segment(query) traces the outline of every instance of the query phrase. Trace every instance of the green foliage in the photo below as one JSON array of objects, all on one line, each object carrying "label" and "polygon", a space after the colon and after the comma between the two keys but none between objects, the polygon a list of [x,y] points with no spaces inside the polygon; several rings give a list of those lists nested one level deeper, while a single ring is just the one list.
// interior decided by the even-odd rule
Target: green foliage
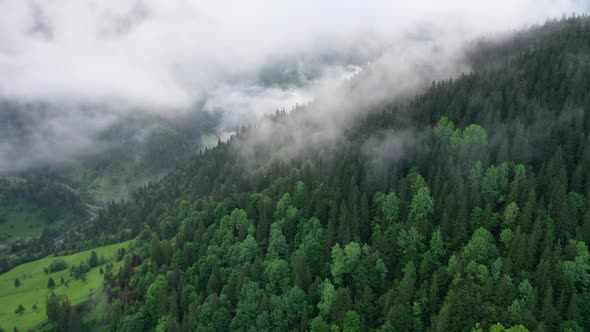
[{"label": "green foliage", "polygon": [[343,283],[343,278],[346,276],[350,277],[356,266],[358,265],[361,258],[361,248],[359,244],[355,242],[348,243],[343,249],[337,244],[333,247],[332,252],[332,259],[331,272],[335,282],[339,284]]},{"label": "green foliage", "polygon": [[421,228],[422,234],[427,233],[430,220],[430,218],[434,212],[434,203],[429,190],[428,186],[423,186],[419,189],[418,189],[413,198],[410,205],[410,220],[417,223]]},{"label": "green foliage", "polygon": [[282,197],[277,203],[275,213],[274,215],[276,220],[278,220],[283,219],[286,215],[287,210],[291,204],[291,198],[289,193],[285,193]]},{"label": "green foliage", "polygon": [[60,258],[56,258],[58,259],[53,260],[47,269],[49,274],[50,273],[58,272],[64,270],[65,270],[68,268],[68,264],[62,259]]},{"label": "green foliage", "polygon": [[269,293],[277,294],[281,294],[286,291],[289,284],[290,280],[291,271],[288,264],[286,260],[280,259],[274,259],[269,262],[264,272],[264,276],[267,283],[267,289]]},{"label": "green foliage", "polygon": [[483,176],[481,185],[482,189],[482,196],[488,200],[494,202],[502,203],[505,199],[505,194],[507,190],[508,186],[508,173],[509,169],[507,163],[503,163],[498,166],[492,165],[486,170]]},{"label": "green foliage", "polygon": [[396,194],[392,192],[385,196],[381,204],[383,213],[388,224],[392,224],[398,222],[399,215],[400,211],[400,201]]},{"label": "green foliage", "polygon": [[514,228],[519,211],[519,209],[516,203],[512,202],[513,203],[508,204],[505,209],[504,212],[504,225],[507,227]]},{"label": "green foliage", "polygon": [[23,305],[21,304],[20,303],[15,311],[15,314],[22,315],[25,311],[25,309]]},{"label": "green foliage", "polygon": [[430,242],[430,248],[429,250],[435,259],[437,259],[445,255],[446,252],[444,243],[441,231],[438,228],[432,235]]},{"label": "green foliage", "polygon": [[335,292],[335,288],[331,282],[327,278],[321,283],[321,288],[320,299],[317,305],[319,313],[322,317],[327,317],[328,314],[331,307]]},{"label": "green foliage", "polygon": [[563,262],[563,272],[565,280],[571,288],[587,289],[590,285],[590,256],[587,245],[582,242],[572,240],[569,245],[574,248],[575,252],[573,259]]},{"label": "green foliage", "polygon": [[169,287],[168,283],[164,277],[160,275],[154,281],[148,288],[146,292],[146,296],[145,301],[147,311],[153,318],[157,318],[167,310],[169,291]]},{"label": "green foliage", "polygon": [[397,243],[402,254],[404,256],[411,258],[416,258],[418,254],[422,251],[423,245],[424,236],[417,231],[415,227],[412,227],[408,230],[401,230],[398,239]]},{"label": "green foliage", "polygon": [[231,331],[247,331],[252,327],[256,325],[256,319],[258,315],[258,308],[263,297],[264,292],[256,282],[249,282],[244,284],[240,292],[239,301],[237,306],[235,315],[231,322]]},{"label": "green foliage", "polygon": [[[106,258],[106,264],[88,271],[85,280],[74,279],[68,270],[64,270],[47,275],[42,270],[58,258],[51,255],[40,260],[20,265],[6,273],[0,275],[0,303],[14,303],[6,306],[0,305],[0,326],[16,328],[22,331],[32,329],[47,319],[46,296],[52,292],[59,297],[67,297],[71,306],[77,306],[88,301],[90,297],[97,302],[103,293],[102,289],[106,278],[98,272],[101,267],[111,266],[108,270],[118,272],[123,262],[115,262],[115,254],[119,248],[126,247],[130,244],[126,242],[93,249],[97,254]],[[92,250],[88,250],[71,255],[60,256],[59,259],[63,260],[70,266],[75,266],[88,260]],[[22,315],[15,315],[14,312],[16,304],[22,304],[26,310]],[[46,288],[50,277],[54,280],[55,285],[53,289]],[[17,278],[21,283],[20,287],[14,289],[14,283]]]},{"label": "green foliage", "polygon": [[[496,323],[490,327],[488,331],[491,332],[527,332],[529,331],[525,326],[521,325],[516,325],[509,328],[505,328],[501,323]],[[474,328],[473,327],[472,332],[481,332],[485,331],[478,325]]]},{"label": "green foliage", "polygon": [[443,142],[445,144],[449,144],[451,138],[455,132],[455,126],[453,122],[446,116],[442,116],[435,126],[434,131],[439,141]]},{"label": "green foliage", "polygon": [[[462,131],[460,129],[456,129],[453,134],[450,138],[449,149],[452,152],[456,152],[465,153],[472,149],[483,149],[487,144],[487,135],[485,129],[479,125],[475,124],[471,124]],[[446,135],[446,133],[452,126],[452,122],[447,125],[444,131]]]},{"label": "green foliage", "polygon": [[46,310],[48,321],[52,323],[59,331],[70,330],[80,331],[82,327],[82,323],[77,310],[73,308],[67,297],[56,295],[55,293],[51,292],[47,298]]},{"label": "green foliage", "polygon": [[273,259],[285,259],[288,251],[288,244],[286,239],[281,230],[280,226],[276,223],[271,225],[269,246],[268,246],[266,258],[270,260]]},{"label": "green foliage", "polygon": [[344,332],[352,332],[363,331],[362,321],[360,316],[357,312],[353,311],[348,311],[345,316],[344,319],[342,330]]},{"label": "green foliage", "polygon": [[[588,303],[590,296],[590,220],[587,203],[590,192],[590,117],[583,111],[589,107],[590,63],[585,60],[590,31],[587,17],[548,23],[540,35],[524,34],[503,47],[483,44],[483,51],[472,55],[483,70],[448,81],[434,83],[425,93],[404,104],[388,104],[353,123],[340,143],[327,146],[315,141],[300,152],[287,148],[299,139],[270,125],[273,142],[260,145],[256,128],[239,129],[235,138],[195,156],[193,161],[158,182],[139,190],[129,202],[115,203],[97,217],[97,226],[86,234],[89,243],[128,229],[130,236],[138,236],[136,249],[124,255],[121,271],[110,271],[105,288],[114,301],[104,310],[118,319],[95,319],[105,330],[154,329],[210,331],[346,331],[369,330],[396,331],[463,331],[590,330]],[[409,130],[421,133],[402,154],[389,152],[389,134]],[[277,128],[291,128],[308,110],[299,109],[271,117]],[[241,152],[253,154],[245,162]]]},{"label": "green foliage", "polygon": [[51,277],[49,277],[48,280],[47,284],[47,288],[52,289],[56,286],[54,279]]},{"label": "green foliage", "polygon": [[508,249],[512,240],[514,235],[511,229],[509,228],[505,228],[504,230],[503,228],[500,234],[500,242],[503,244],[504,248]]},{"label": "green foliage", "polygon": [[464,247],[462,255],[464,262],[472,261],[483,264],[488,264],[499,255],[496,246],[495,241],[491,233],[482,226],[475,231],[470,240]]}]

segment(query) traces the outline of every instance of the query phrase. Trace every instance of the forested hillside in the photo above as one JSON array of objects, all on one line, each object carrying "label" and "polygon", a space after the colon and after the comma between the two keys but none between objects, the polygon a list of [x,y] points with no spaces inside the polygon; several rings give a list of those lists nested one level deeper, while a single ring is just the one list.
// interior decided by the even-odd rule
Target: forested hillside
[{"label": "forested hillside", "polygon": [[[181,117],[172,119],[154,115],[130,115],[111,124],[101,131],[92,150],[78,160],[64,160],[60,163],[34,163],[36,168],[10,171],[11,167],[15,167],[29,159],[34,159],[36,152],[42,156],[48,151],[37,151],[40,140],[52,142],[56,139],[42,130],[43,124],[55,122],[50,113],[58,111],[53,106],[0,101],[0,139],[3,143],[2,149],[9,149],[8,157],[13,156],[13,160],[0,160],[0,274],[21,263],[44,257],[63,248],[64,240],[72,233],[78,232],[95,216],[99,208],[110,201],[119,201],[126,198],[130,192],[144,184],[157,179],[184,162],[205,146],[213,146],[218,138],[213,134],[218,121],[215,115],[195,110],[188,110]],[[50,151],[59,157],[64,151]],[[58,147],[66,151],[68,146]]]},{"label": "forested hillside", "polygon": [[[478,70],[449,81],[434,82],[428,90],[408,103],[390,103],[364,114],[337,144],[313,144],[292,154],[293,133],[277,130],[266,138],[269,144],[262,144],[256,126],[242,129],[233,139],[196,155],[189,163],[155,183],[141,188],[125,203],[110,203],[86,231],[68,242],[74,250],[138,237],[135,252],[125,257],[125,266],[104,284],[111,303],[104,313],[86,318],[85,325],[113,331],[361,331],[590,331],[590,42],[590,22],[586,16],[549,23],[526,33],[540,37],[511,40],[501,45],[487,45],[478,56]],[[277,125],[307,117],[312,106],[271,118]],[[51,315],[54,328],[67,329],[69,311]]]},{"label": "forested hillside", "polygon": [[0,273],[4,273],[14,266],[36,258],[40,258],[52,253],[59,235],[64,233],[73,226],[91,217],[92,210],[82,200],[77,192],[54,176],[30,174],[24,177],[0,177]]}]

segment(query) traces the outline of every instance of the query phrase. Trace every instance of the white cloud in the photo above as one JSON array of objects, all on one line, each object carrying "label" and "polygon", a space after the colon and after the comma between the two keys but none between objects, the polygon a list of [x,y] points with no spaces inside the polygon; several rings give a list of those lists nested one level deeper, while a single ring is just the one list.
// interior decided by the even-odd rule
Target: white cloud
[{"label": "white cloud", "polygon": [[[351,112],[354,108],[410,91],[423,83],[425,76],[430,80],[449,76],[468,69],[459,61],[462,42],[483,35],[496,35],[584,9],[583,1],[553,0],[442,1],[428,0],[403,1],[381,0],[354,1],[328,0],[241,1],[141,0],[0,0],[0,99],[48,103],[54,105],[103,105],[109,113],[140,109],[174,115],[174,110],[183,109],[201,100],[208,110],[223,109],[225,125],[234,126],[250,118],[315,99],[318,119],[334,119],[334,110]],[[259,81],[260,72],[271,63],[316,61],[318,75],[302,78],[301,84],[269,85]],[[75,116],[83,131],[46,125],[39,131],[55,138],[83,136],[79,141],[88,142],[102,127],[80,115]],[[341,77],[363,66],[358,82],[342,83]],[[65,158],[81,154],[87,148],[68,146],[68,151],[62,154]],[[55,123],[68,124],[72,116],[69,110],[61,121],[57,113]],[[4,140],[0,146],[0,159],[5,157],[8,143]],[[350,84],[356,85],[354,96],[347,92]],[[347,98],[357,99],[343,106],[341,100]],[[335,120],[345,121],[347,116]]]},{"label": "white cloud", "polygon": [[350,1],[334,1],[289,0],[278,2],[256,1],[194,1],[182,0],[160,1],[122,0],[52,0],[1,0],[0,8],[0,92],[3,97],[48,100],[102,101],[110,99],[147,106],[185,106],[213,86],[231,77],[255,74],[270,58],[335,50],[339,51],[371,44],[379,48],[409,37],[437,39],[443,36],[473,37],[519,27],[551,17],[581,9],[581,5],[571,1],[524,0],[476,1]]}]

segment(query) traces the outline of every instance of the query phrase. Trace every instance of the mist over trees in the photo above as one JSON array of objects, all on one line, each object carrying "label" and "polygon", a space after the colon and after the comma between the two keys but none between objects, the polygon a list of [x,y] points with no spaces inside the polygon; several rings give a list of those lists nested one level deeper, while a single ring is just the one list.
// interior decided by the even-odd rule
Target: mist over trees
[{"label": "mist over trees", "polygon": [[[415,90],[417,84],[452,77],[470,69],[461,58],[466,48],[463,42],[482,36],[503,38],[517,28],[541,22],[548,17],[586,10],[582,0],[508,0],[482,1],[476,5],[464,0],[421,0],[408,3],[380,0],[358,3],[343,3],[337,0],[287,0],[279,6],[262,0],[245,3],[223,0],[204,2],[138,0],[104,0],[99,2],[23,1],[4,1],[0,13],[0,43],[3,49],[0,67],[0,141],[0,174],[13,174],[45,166],[60,167],[93,157],[109,163],[109,156],[141,150],[142,146],[117,130],[119,122],[131,126],[150,127],[145,118],[174,118],[185,124],[196,124],[204,121],[183,116],[194,108],[221,116],[222,127],[209,129],[232,132],[238,126],[254,122],[277,109],[288,109],[306,103],[324,93],[332,95],[336,84],[370,67],[375,68],[355,99],[394,97],[398,90]],[[154,131],[148,136],[148,155],[166,154],[165,158],[152,158],[153,167],[169,164],[186,149],[185,130],[178,136],[166,131]],[[175,148],[165,149],[163,142],[173,142]],[[146,136],[139,130],[131,138]]]},{"label": "mist over trees", "polygon": [[0,1],[0,330],[81,331],[333,331],[466,331],[471,332],[590,331],[590,16],[573,14],[590,9],[582,0],[398,1],[282,0],[279,4],[266,1],[105,0],[97,1]]},{"label": "mist over trees", "polygon": [[[365,115],[335,143],[311,145],[294,153],[284,151],[299,133],[279,130],[309,114],[305,107],[271,117],[278,131],[261,133],[257,127],[242,127],[231,140],[193,156],[192,160],[157,182],[138,189],[127,202],[110,202],[89,227],[81,242],[71,241],[71,247],[95,246],[135,237],[134,249],[123,255],[124,267],[104,274],[108,308],[91,323],[111,330],[202,331],[426,331],[582,331],[590,329],[590,211],[587,206],[590,193],[590,73],[590,24],[586,15],[547,23],[544,35],[527,48],[513,47],[509,57],[502,57],[504,50],[495,49],[496,58],[478,71],[450,80],[434,82],[428,90],[406,103],[388,103]],[[64,314],[56,310],[49,320],[66,327]],[[266,149],[251,149],[262,138],[273,139]],[[67,300],[49,297],[52,304]]]}]

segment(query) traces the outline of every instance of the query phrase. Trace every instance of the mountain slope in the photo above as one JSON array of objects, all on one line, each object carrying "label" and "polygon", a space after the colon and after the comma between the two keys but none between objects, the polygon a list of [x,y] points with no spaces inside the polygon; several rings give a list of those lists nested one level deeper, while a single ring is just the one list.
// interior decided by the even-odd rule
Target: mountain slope
[{"label": "mountain slope", "polygon": [[325,145],[315,142],[292,152],[296,134],[283,130],[289,122],[303,123],[311,109],[301,109],[272,118],[276,129],[264,135],[256,128],[245,128],[233,139],[194,157],[187,165],[134,193],[128,202],[109,204],[83,234],[70,238],[71,248],[103,244],[137,236],[137,246],[122,269],[106,286],[112,305],[90,324],[115,330],[246,331],[328,330],[437,331],[581,331],[590,329],[590,211],[588,205],[590,190],[590,25],[587,16],[563,20],[529,32],[542,34],[525,47],[512,47],[509,54],[501,50],[477,71],[446,82],[434,83],[429,90],[405,104],[390,103],[361,116],[342,140]]},{"label": "mountain slope", "polygon": [[[4,101],[0,103],[0,137],[3,142],[1,155],[5,157],[0,163],[0,272],[4,272],[21,263],[37,259],[62,249],[62,244],[69,233],[75,233],[84,227],[96,214],[97,209],[112,200],[117,201],[127,198],[131,191],[150,181],[155,181],[169,170],[188,160],[190,156],[206,146],[212,146],[210,137],[218,121],[215,115],[195,110],[188,110],[178,118],[172,119],[154,115],[128,115],[119,119],[97,133],[94,143],[85,154],[74,160],[65,156],[69,147],[54,136],[53,132],[42,127],[48,123],[60,123],[66,111],[47,105],[26,104]],[[27,160],[47,158],[41,141],[47,141],[51,151],[55,158],[36,163],[36,168],[30,169],[12,170],[28,164]],[[85,113],[83,107],[76,112]],[[92,122],[81,122],[88,125]]]}]

